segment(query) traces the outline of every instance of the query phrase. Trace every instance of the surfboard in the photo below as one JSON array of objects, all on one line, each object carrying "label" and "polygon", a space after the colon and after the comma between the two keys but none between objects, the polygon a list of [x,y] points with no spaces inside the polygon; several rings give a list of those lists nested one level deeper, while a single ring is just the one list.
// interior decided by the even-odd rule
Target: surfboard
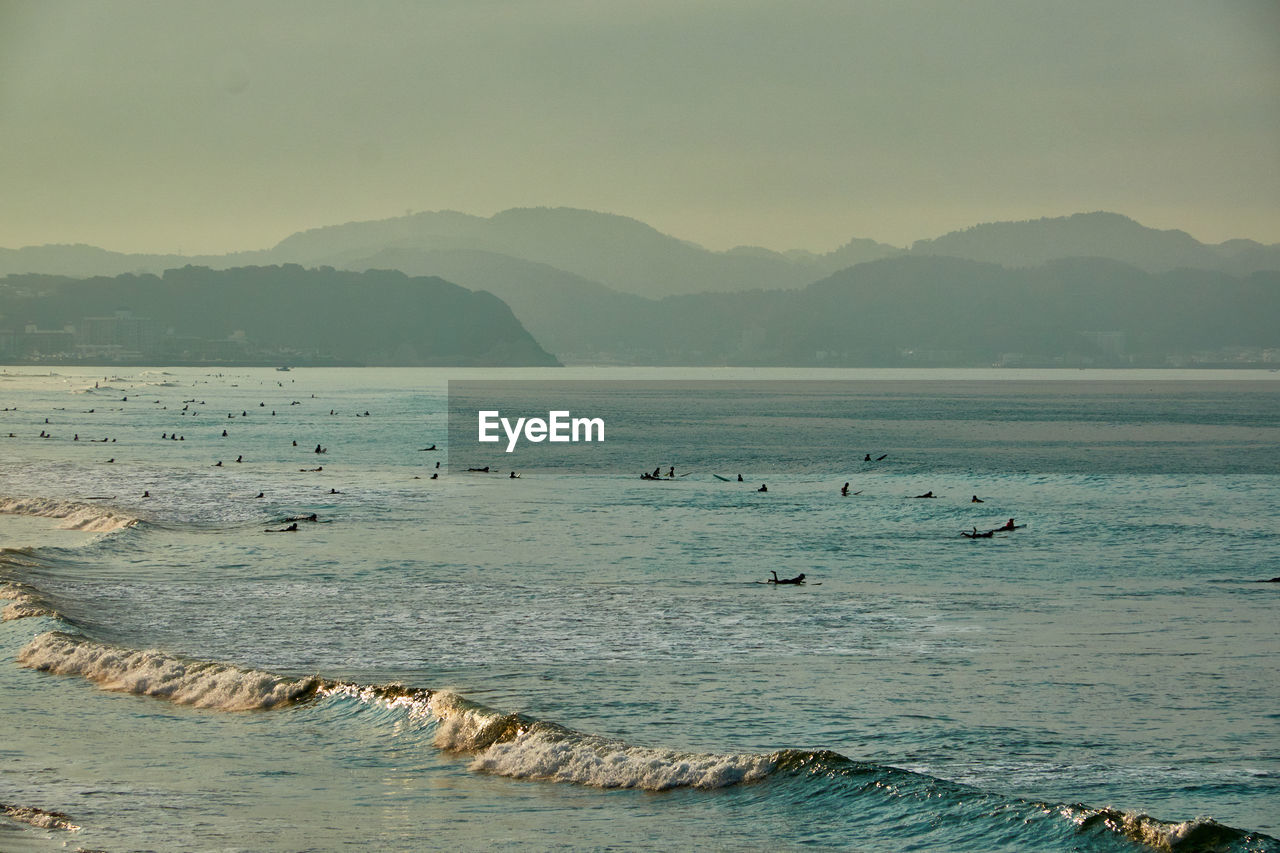
[{"label": "surfboard", "polygon": [[721,481],[730,482],[730,478],[725,477],[717,474],[712,474],[715,478]]}]

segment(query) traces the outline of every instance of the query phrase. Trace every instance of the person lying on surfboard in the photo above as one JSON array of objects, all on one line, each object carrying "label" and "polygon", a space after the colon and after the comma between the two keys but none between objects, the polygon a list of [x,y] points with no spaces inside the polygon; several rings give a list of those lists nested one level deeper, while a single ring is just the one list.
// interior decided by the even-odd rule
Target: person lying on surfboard
[{"label": "person lying on surfboard", "polygon": [[774,577],[766,583],[779,584],[787,584],[800,585],[805,583],[805,574],[801,573],[796,577],[789,579],[779,579],[775,570],[770,572]]}]

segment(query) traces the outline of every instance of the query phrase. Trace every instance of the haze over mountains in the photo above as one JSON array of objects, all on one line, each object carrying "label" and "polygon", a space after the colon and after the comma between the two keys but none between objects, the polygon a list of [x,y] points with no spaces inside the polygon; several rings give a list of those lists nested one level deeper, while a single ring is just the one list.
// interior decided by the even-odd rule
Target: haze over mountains
[{"label": "haze over mountains", "polygon": [[488,218],[450,212],[419,213],[383,220],[330,226],[297,233],[270,249],[212,257],[123,255],[83,246],[49,246],[0,251],[0,273],[39,272],[75,276],[154,272],[190,264],[219,268],[289,264],[352,270],[395,269],[412,276],[436,276],[472,290],[487,290],[506,302],[539,344],[563,360],[588,363],[861,365],[1030,363],[1045,364],[1162,364],[1175,355],[1230,348],[1280,348],[1280,246],[1237,240],[1210,246],[1183,232],[1151,230],[1119,214],[1099,212],[1031,221],[983,224],[901,248],[856,238],[832,253],[780,252],[748,247],[714,253],[625,217],[564,208],[512,209]]}]

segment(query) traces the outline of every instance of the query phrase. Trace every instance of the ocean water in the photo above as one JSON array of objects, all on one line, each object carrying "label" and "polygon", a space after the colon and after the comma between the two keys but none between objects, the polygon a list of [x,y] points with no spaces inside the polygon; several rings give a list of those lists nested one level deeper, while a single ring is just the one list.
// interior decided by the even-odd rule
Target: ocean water
[{"label": "ocean water", "polygon": [[[1280,583],[1261,582],[1280,575],[1280,375],[1262,372],[535,370],[6,369],[1,384],[0,458],[0,818],[0,850],[395,850],[529,848],[956,850],[1280,850]],[[551,457],[447,446],[450,380],[592,380],[611,394],[597,399],[612,426],[604,444]],[[663,432],[614,420],[640,409],[676,428]],[[978,540],[959,533],[996,528],[1011,516],[1025,527]],[[762,584],[772,573],[807,576],[803,587]],[[656,483],[638,478],[656,465],[677,475]],[[296,532],[267,533],[314,513]]]}]

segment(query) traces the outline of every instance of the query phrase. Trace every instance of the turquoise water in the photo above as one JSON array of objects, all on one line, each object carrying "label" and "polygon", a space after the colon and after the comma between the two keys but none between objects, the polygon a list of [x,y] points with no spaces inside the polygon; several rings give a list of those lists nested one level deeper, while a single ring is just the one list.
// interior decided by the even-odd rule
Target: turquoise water
[{"label": "turquoise water", "polygon": [[[684,847],[998,850],[1280,849],[1280,683],[1275,612],[1280,560],[1274,511],[1280,492],[1280,389],[1274,374],[1014,372],[237,370],[68,371],[42,376],[12,367],[0,380],[0,467],[0,578],[12,603],[0,627],[0,702],[4,749],[0,804],[60,813],[79,830],[33,827],[31,814],[1,820],[0,849],[267,850]],[[446,380],[500,378],[721,380],[725,392],[669,393],[654,414],[681,425],[660,458],[615,420],[617,437],[566,461],[421,451],[446,442]],[[1012,516],[1027,527],[973,541],[959,531],[996,527]],[[649,484],[637,475],[659,463],[676,466],[676,480]],[[761,585],[771,572],[808,575],[806,587]],[[653,392],[640,386],[609,401],[615,415]],[[779,384],[747,395],[733,381],[764,378]],[[265,533],[314,512],[296,533]],[[473,459],[503,473],[467,474]]]}]

